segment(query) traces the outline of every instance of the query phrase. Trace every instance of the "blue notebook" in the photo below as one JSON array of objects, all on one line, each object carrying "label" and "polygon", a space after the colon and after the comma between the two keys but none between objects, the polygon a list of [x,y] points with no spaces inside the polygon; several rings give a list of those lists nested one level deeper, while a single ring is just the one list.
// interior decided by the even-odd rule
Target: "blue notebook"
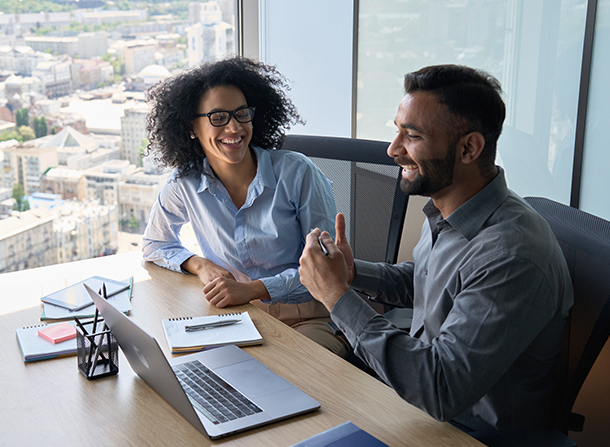
[{"label": "blue notebook", "polygon": [[292,446],[293,447],[388,447],[387,445],[349,421],[313,436]]}]

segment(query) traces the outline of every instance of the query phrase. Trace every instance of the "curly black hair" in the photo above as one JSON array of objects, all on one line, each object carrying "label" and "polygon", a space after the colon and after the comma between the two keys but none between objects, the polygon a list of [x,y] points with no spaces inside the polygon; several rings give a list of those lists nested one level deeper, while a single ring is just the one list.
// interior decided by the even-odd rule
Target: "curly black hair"
[{"label": "curly black hair", "polygon": [[201,96],[211,89],[220,86],[234,86],[240,89],[245,96],[248,106],[256,106],[251,143],[265,149],[276,149],[281,147],[286,132],[293,124],[304,123],[293,104],[283,91],[290,89],[284,76],[279,73],[275,67],[243,57],[231,57],[218,61],[205,63],[200,66],[188,69],[177,75],[155,84],[148,92],[147,102],[151,105],[151,111],[147,118],[148,143],[147,152],[158,165],[177,169],[177,178],[184,177],[192,172],[201,173],[203,169],[204,152],[198,140],[189,138],[193,128],[191,122],[197,114]]}]

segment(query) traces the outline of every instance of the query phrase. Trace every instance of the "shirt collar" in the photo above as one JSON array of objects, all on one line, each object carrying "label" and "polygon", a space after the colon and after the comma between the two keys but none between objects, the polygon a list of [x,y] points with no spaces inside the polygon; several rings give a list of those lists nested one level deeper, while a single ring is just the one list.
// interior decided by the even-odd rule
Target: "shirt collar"
[{"label": "shirt collar", "polygon": [[[253,187],[257,190],[261,190],[266,187],[271,189],[275,189],[276,179],[269,152],[257,146],[251,145],[252,150],[253,149],[256,156],[257,166],[257,173],[251,185]],[[214,194],[217,186],[218,180],[207,158],[204,158],[203,163],[203,172],[201,175],[200,184],[197,192],[200,193],[207,189]]]},{"label": "shirt collar", "polygon": [[[504,171],[501,167],[497,166],[498,174],[493,180],[474,196],[447,217],[444,221],[451,225],[454,229],[461,233],[466,239],[471,240],[478,232],[491,215],[506,199],[508,195],[508,189],[505,178]],[[432,231],[434,231],[434,226],[442,225],[443,220],[439,211],[434,205],[432,199],[424,206],[423,210],[429,220]]]}]

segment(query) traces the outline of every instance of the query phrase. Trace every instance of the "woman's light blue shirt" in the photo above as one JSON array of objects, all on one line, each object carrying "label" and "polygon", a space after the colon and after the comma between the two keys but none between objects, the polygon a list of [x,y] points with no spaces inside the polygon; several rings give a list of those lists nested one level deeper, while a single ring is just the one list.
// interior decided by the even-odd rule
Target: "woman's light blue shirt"
[{"label": "woman's light blue shirt", "polygon": [[204,160],[204,173],[175,179],[175,172],[164,186],[153,206],[143,240],[144,259],[171,270],[182,272],[180,265],[194,254],[180,243],[180,228],[190,221],[204,257],[231,272],[238,281],[261,280],[271,296],[271,302],[299,303],[313,300],[305,287],[301,285],[298,272],[299,261],[309,229],[317,227],[330,233],[334,238],[334,218],[336,211],[331,183],[309,159],[300,153],[280,150],[266,150],[253,146],[257,162],[257,174],[249,186],[246,201],[240,209],[235,206],[223,184],[217,179],[207,160]]}]

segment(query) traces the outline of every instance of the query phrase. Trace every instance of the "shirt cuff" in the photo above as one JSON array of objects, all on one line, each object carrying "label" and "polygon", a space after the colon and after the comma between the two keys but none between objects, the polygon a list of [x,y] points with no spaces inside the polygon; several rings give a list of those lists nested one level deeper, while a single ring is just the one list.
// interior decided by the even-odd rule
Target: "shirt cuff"
[{"label": "shirt cuff", "polygon": [[188,274],[191,273],[181,268],[181,265],[192,256],[195,256],[195,254],[185,249],[186,250],[181,250],[173,255],[167,259],[167,264],[160,263],[158,264],[171,270],[177,272]]},{"label": "shirt cuff", "polygon": [[287,291],[284,283],[281,279],[274,277],[268,277],[264,278],[259,279],[263,284],[267,290],[271,299],[269,300],[261,300],[261,302],[268,304],[274,303],[281,302],[283,297],[287,296]]},{"label": "shirt cuff", "polygon": [[359,335],[370,320],[379,314],[373,309],[353,290],[347,290],[335,304],[331,312],[331,318],[348,339],[352,346],[356,346]]},{"label": "shirt cuff", "polygon": [[359,260],[354,260],[355,276],[350,286],[351,288],[370,296],[376,295],[381,285],[381,268],[375,263]]}]

